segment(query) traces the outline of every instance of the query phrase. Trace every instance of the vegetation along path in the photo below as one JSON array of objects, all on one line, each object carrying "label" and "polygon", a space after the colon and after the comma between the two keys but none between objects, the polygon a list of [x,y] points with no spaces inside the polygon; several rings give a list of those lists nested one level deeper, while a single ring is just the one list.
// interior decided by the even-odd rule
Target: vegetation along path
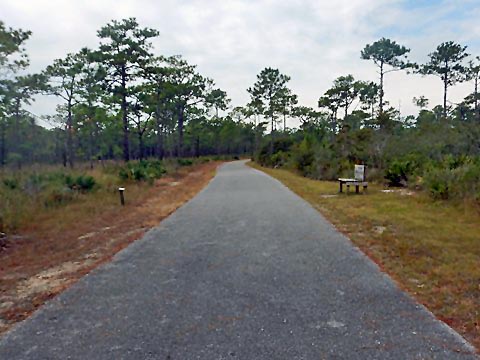
[{"label": "vegetation along path", "polygon": [[268,175],[245,166],[244,161],[225,164],[210,185],[156,228],[118,254],[112,262],[92,272],[0,339],[0,358],[5,359],[206,359],[332,359],[475,359],[466,342],[403,292],[366,257],[309,205]]}]

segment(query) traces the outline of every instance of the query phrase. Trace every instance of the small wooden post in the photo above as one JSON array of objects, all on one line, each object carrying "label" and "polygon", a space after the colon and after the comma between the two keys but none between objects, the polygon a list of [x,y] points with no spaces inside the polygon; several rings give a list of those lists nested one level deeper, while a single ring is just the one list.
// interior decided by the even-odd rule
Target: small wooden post
[{"label": "small wooden post", "polygon": [[124,194],[125,188],[121,187],[117,190],[119,190],[120,200],[121,205],[124,206],[125,204]]}]

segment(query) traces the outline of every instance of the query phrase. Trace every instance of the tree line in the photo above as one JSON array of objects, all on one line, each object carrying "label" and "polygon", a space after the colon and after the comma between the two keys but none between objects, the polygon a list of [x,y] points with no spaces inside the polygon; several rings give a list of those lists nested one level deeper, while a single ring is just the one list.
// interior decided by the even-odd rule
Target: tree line
[{"label": "tree line", "polygon": [[[311,107],[297,106],[298,97],[286,86],[291,77],[280,73],[278,69],[266,68],[259,74],[253,87],[247,90],[251,96],[251,101],[245,108],[245,115],[261,115],[269,119],[273,130],[283,121],[286,130],[285,120],[286,116],[299,119],[302,127],[314,126],[319,120],[335,134],[345,126],[356,128],[386,126],[382,122],[387,118],[393,121],[399,120],[409,124],[414,118],[399,119],[398,111],[385,100],[384,84],[386,75],[391,72],[403,70],[412,73],[424,75],[435,75],[441,79],[443,87],[443,105],[435,111],[441,110],[443,118],[459,115],[462,120],[473,119],[480,122],[478,83],[480,75],[480,57],[465,61],[470,56],[466,51],[467,47],[451,41],[440,44],[429,56],[428,62],[424,64],[417,64],[408,60],[409,49],[389,39],[383,38],[371,44],[367,44],[361,52],[361,59],[370,60],[376,65],[379,76],[379,82],[356,80],[352,74],[341,76],[333,81],[333,86],[318,99],[318,111]],[[472,92],[461,103],[452,105],[448,100],[448,90],[459,82],[472,82]],[[429,100],[423,96],[411,100],[422,110],[428,107]],[[356,101],[354,110],[350,111]]]},{"label": "tree line", "polygon": [[[75,161],[89,161],[120,158],[126,161],[135,158],[174,156],[196,156],[208,154],[239,154],[252,152],[255,134],[254,127],[238,120],[234,113],[224,116],[220,114],[226,111],[230,102],[226,92],[216,87],[213,80],[200,74],[195,65],[190,64],[180,56],[154,55],[152,40],[160,35],[157,30],[140,26],[134,17],[108,23],[97,32],[98,44],[96,49],[83,48],[56,60],[43,71],[36,74],[27,74],[29,62],[25,44],[32,34],[21,29],[11,29],[0,21],[0,166],[8,164],[19,165],[36,162],[60,162],[73,168]],[[56,97],[59,101],[55,114],[41,117],[51,125],[48,129],[38,125],[38,116],[26,110],[26,106],[31,104],[39,95]]]},{"label": "tree line", "polygon": [[[247,89],[251,101],[243,106],[231,108],[227,93],[180,56],[163,56],[154,54],[153,40],[160,34],[155,29],[141,27],[134,18],[110,22],[98,30],[98,46],[93,49],[84,48],[55,61],[39,74],[27,74],[29,61],[25,45],[32,33],[19,29],[13,29],[0,22],[0,165],[20,165],[36,162],[62,163],[73,168],[76,161],[94,161],[98,159],[134,159],[229,154],[250,154],[263,164],[271,166],[291,166],[308,176],[327,179],[350,175],[354,162],[369,165],[369,176],[379,179],[386,177],[396,184],[419,178],[436,166],[462,166],[480,155],[480,115],[478,85],[480,70],[480,58],[468,54],[466,46],[450,41],[439,44],[429,55],[426,64],[416,64],[408,58],[411,49],[390,39],[383,38],[365,46],[360,52],[360,58],[374,63],[378,74],[378,81],[365,81],[348,74],[336,78],[329,89],[319,97],[317,108],[301,105],[298,97],[289,86],[290,77],[276,69],[267,67],[258,74],[255,83]],[[418,115],[405,117],[385,100],[385,84],[388,74],[395,71],[439,77],[443,96],[442,104],[431,107],[426,96],[416,96],[411,100],[419,109]],[[38,117],[25,109],[40,96],[53,96],[60,101],[56,113],[41,118],[52,125],[48,128],[38,126]],[[459,103],[450,102],[448,96],[450,89],[460,82],[471,82],[472,92]],[[287,122],[296,118],[301,125],[297,128],[289,128]]]},{"label": "tree line", "polygon": [[[251,101],[242,109],[246,118],[253,117],[265,125],[269,123],[272,132],[264,137],[255,157],[262,165],[291,167],[307,176],[320,179],[334,180],[339,177],[352,177],[353,164],[366,164],[369,169],[369,178],[393,185],[411,185],[428,188],[434,197],[472,197],[480,200],[480,116],[478,86],[480,67],[480,58],[467,54],[467,47],[451,41],[441,43],[429,54],[427,63],[417,64],[407,59],[410,49],[389,39],[383,38],[371,44],[367,44],[360,52],[361,59],[373,62],[379,75],[378,82],[356,80],[352,74],[343,75],[334,80],[332,86],[318,99],[318,109],[297,104],[299,99],[288,86],[289,76],[281,73],[278,69],[266,68],[260,72],[254,85],[248,89]],[[384,83],[392,71],[404,71],[408,73],[437,76],[441,80],[444,102],[429,109],[429,100],[424,96],[413,97],[412,101],[419,109],[419,115],[402,117],[399,110],[391,106],[385,99]],[[462,82],[471,82],[472,92],[459,103],[453,103],[448,100],[448,94],[451,87]],[[301,123],[299,129],[288,129],[285,122],[286,117],[295,118]]]}]

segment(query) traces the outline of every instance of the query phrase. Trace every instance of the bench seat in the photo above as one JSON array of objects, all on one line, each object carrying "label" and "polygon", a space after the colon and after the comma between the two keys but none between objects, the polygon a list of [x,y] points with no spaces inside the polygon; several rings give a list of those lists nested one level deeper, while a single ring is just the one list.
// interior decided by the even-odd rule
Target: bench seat
[{"label": "bench seat", "polygon": [[342,193],[343,191],[343,185],[347,185],[347,192],[349,191],[350,187],[351,186],[355,186],[356,190],[356,193],[359,193],[359,187],[362,186],[365,192],[368,187],[368,182],[358,180],[354,179],[342,178],[338,179],[340,186],[339,192]]}]

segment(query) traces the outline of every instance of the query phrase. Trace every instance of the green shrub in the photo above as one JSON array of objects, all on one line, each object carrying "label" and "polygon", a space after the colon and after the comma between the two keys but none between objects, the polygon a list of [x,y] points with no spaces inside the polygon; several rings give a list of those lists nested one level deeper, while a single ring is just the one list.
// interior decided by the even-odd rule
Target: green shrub
[{"label": "green shrub", "polygon": [[470,164],[474,162],[474,159],[466,155],[454,156],[450,154],[443,156],[442,165],[441,163],[442,167],[450,169],[455,169],[467,164]]},{"label": "green shrub", "polygon": [[426,172],[424,178],[424,185],[427,190],[432,198],[437,199],[441,199],[445,200],[449,198],[450,195],[451,185],[453,181],[454,175],[451,169],[437,168],[433,168]]},{"label": "green shrub", "polygon": [[92,176],[88,175],[81,175],[77,176],[67,175],[65,178],[65,183],[69,189],[74,190],[78,190],[83,192],[87,192],[93,190],[96,184],[95,180]]},{"label": "green shrub", "polygon": [[273,147],[273,155],[270,154],[271,147],[270,142],[264,144],[257,155],[256,160],[260,165],[264,166],[273,167],[281,165],[277,161],[284,161],[285,155],[274,156],[280,152],[284,154],[288,153],[293,144],[293,140],[290,138],[278,138],[274,140]]},{"label": "green shrub", "polygon": [[129,180],[140,181],[145,179],[146,177],[145,171],[142,168],[129,164],[124,167],[122,167],[119,171],[119,177],[123,180]]},{"label": "green shrub", "polygon": [[412,161],[408,160],[393,160],[389,165],[385,171],[385,179],[388,180],[390,186],[407,186],[409,178],[413,173],[415,169],[415,165]]},{"label": "green shrub", "polygon": [[3,183],[8,189],[13,190],[17,189],[19,187],[19,183],[18,179],[14,178],[4,178],[2,181]]},{"label": "green shrub", "polygon": [[147,181],[152,182],[156,179],[160,178],[166,171],[163,164],[160,160],[144,160],[137,162],[131,162],[120,168],[119,172],[119,176],[122,180],[143,181]]},{"label": "green shrub", "polygon": [[294,167],[301,173],[305,176],[311,176],[313,172],[314,168],[315,154],[310,142],[305,139],[298,145],[293,148],[293,155],[292,159]]},{"label": "green shrub", "polygon": [[451,187],[452,191],[452,197],[459,199],[471,199],[476,201],[480,200],[480,165],[470,162],[463,165],[453,170],[454,176],[454,181]]},{"label": "green shrub", "polygon": [[391,186],[407,186],[412,178],[415,179],[422,174],[424,170],[432,166],[432,160],[423,154],[414,152],[403,155],[403,156],[394,158],[387,161],[387,166],[384,175],[384,179],[388,180],[388,184]]},{"label": "green shrub", "polygon": [[455,199],[459,200],[468,199],[479,201],[480,199],[480,165],[474,162],[467,162],[462,165],[454,169],[448,168],[431,168],[425,173],[424,180],[424,184],[430,195],[435,199]]},{"label": "green shrub", "polygon": [[181,166],[189,166],[193,165],[193,160],[189,159],[188,159],[181,158],[177,159],[178,164]]},{"label": "green shrub", "polygon": [[290,154],[286,152],[284,152],[280,150],[280,151],[277,152],[270,157],[270,166],[275,167],[280,167],[286,165],[290,156]]}]

